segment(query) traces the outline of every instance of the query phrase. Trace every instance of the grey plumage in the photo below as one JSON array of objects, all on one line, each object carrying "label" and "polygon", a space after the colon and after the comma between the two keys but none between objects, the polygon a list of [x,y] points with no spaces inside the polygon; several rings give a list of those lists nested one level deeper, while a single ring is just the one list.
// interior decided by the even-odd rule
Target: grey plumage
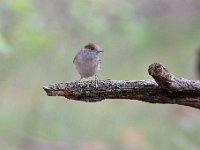
[{"label": "grey plumage", "polygon": [[100,60],[99,56],[100,52],[103,52],[98,46],[92,43],[89,43],[77,53],[73,61],[73,62],[75,65],[77,70],[81,77],[80,80],[83,78],[87,78],[90,77],[95,76],[95,80],[98,80],[97,75],[97,74],[100,69]]}]

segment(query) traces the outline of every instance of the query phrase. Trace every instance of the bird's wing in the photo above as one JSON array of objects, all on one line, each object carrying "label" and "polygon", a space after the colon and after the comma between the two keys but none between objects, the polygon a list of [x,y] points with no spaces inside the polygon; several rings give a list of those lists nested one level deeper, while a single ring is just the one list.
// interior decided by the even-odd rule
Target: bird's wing
[{"label": "bird's wing", "polygon": [[76,55],[73,60],[73,64],[74,63],[77,56],[78,55]]},{"label": "bird's wing", "polygon": [[75,61],[77,58],[80,52],[78,52],[75,56],[73,60],[73,63],[75,63]]}]

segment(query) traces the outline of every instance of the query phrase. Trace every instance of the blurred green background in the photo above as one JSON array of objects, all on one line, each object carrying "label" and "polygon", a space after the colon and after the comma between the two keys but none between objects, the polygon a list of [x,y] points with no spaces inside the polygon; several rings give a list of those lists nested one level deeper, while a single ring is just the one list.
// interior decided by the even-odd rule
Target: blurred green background
[{"label": "blurred green background", "polygon": [[197,50],[200,45],[200,0],[184,0],[126,0],[122,1],[110,0],[0,0],[0,150],[73,150],[105,150],[112,149],[121,150],[198,150],[200,146],[200,112],[195,109],[182,106],[151,104],[134,101],[123,100],[119,101],[113,100],[107,100],[96,103],[86,103],[68,100],[62,97],[48,97],[41,87],[51,84],[78,80],[79,76],[72,62],[74,56],[79,49],[88,42],[95,42],[105,51],[102,55],[102,68],[99,74],[99,79],[130,79],[134,80],[143,79],[151,79],[147,72],[148,65],[154,62],[159,62],[165,65],[175,75],[190,79],[196,79],[195,71]]}]

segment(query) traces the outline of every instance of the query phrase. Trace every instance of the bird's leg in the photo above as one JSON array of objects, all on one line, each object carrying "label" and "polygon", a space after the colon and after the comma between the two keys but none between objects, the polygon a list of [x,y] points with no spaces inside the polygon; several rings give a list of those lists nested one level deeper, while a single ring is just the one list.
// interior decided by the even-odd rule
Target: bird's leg
[{"label": "bird's leg", "polygon": [[98,82],[99,82],[97,75],[95,75],[95,88],[99,87],[98,86]]},{"label": "bird's leg", "polygon": [[83,78],[82,76],[79,80],[76,80],[76,82],[80,82]]},{"label": "bird's leg", "polygon": [[78,81],[80,82],[83,78],[82,76]]}]

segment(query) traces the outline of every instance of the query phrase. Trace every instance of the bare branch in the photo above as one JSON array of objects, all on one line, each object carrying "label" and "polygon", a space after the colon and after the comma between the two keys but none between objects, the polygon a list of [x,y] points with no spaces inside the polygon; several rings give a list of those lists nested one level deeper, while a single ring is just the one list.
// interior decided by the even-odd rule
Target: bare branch
[{"label": "bare branch", "polygon": [[182,78],[178,78],[169,72],[165,67],[157,63],[155,63],[150,65],[148,70],[150,75],[155,79],[155,81],[151,80],[100,80],[96,89],[94,81],[70,82],[57,84],[48,86],[43,88],[49,96],[63,96],[70,99],[88,102],[95,102],[100,101],[106,99],[124,99],[137,100],[152,103],[161,103],[176,104],[194,107],[200,109],[200,82],[198,81],[187,80]]},{"label": "bare branch", "polygon": [[166,90],[169,91],[191,91],[195,92],[200,93],[200,81],[189,80],[182,78],[178,78],[176,77],[172,74],[162,65],[158,63],[155,63],[150,65],[148,70],[149,74],[150,75],[151,75],[161,88]]}]

